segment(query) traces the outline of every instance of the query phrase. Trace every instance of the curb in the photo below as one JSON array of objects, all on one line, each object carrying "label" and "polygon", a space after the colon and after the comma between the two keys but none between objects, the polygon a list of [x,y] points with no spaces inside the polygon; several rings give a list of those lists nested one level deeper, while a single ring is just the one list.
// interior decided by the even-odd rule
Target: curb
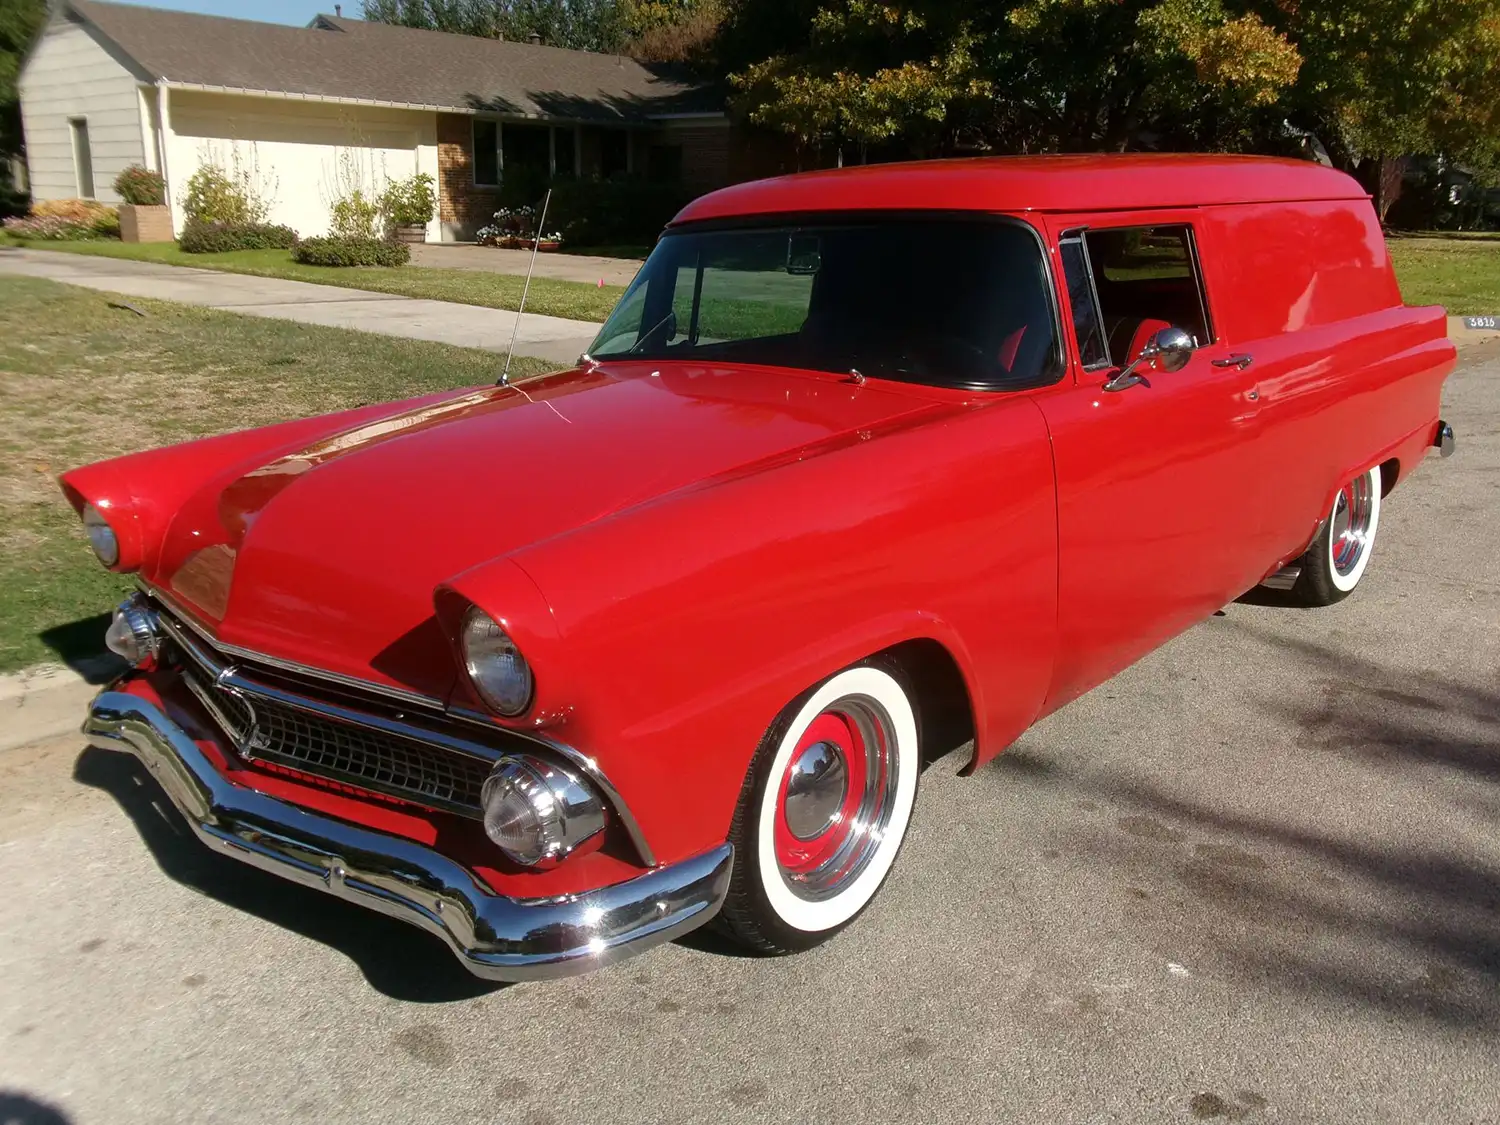
[{"label": "curb", "polygon": [[78,730],[87,704],[102,685],[119,673],[124,665],[116,657],[106,655],[80,660],[76,666],[44,665],[0,676],[0,752],[21,748],[42,740],[74,733]]},{"label": "curb", "polygon": [[[1471,318],[1462,316],[1449,315],[1447,321],[1449,338],[1458,346],[1477,343],[1500,337],[1500,317]],[[1489,321],[1495,327],[1472,327],[1467,323],[1471,320]]]}]

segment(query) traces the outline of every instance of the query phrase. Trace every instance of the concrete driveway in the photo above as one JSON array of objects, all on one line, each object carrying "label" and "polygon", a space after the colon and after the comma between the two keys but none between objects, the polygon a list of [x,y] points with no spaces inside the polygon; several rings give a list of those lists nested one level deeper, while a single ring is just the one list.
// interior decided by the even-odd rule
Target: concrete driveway
[{"label": "concrete driveway", "polygon": [[[108,292],[173,301],[239,313],[504,352],[509,347],[517,315],[512,311],[295,281],[144,262],[53,252],[11,249],[0,253],[0,272],[40,277]],[[516,353],[571,366],[596,336],[599,324],[525,312],[516,335]]]},{"label": "concrete driveway", "polygon": [[963,780],[954,754],[927,771],[909,843],[881,897],[853,929],[811,955],[775,960],[740,957],[701,937],[584,978],[496,989],[474,982],[426,935],[210,855],[189,838],[134,763],[65,738],[0,755],[0,1122],[447,1122],[503,1123],[746,1122],[1500,1122],[1500,718],[1500,360],[1492,347],[1451,381],[1444,414],[1459,429],[1459,456],[1426,464],[1384,508],[1376,557],[1357,596],[1327,611],[1299,612],[1236,604],[1036,728],[998,762]]}]

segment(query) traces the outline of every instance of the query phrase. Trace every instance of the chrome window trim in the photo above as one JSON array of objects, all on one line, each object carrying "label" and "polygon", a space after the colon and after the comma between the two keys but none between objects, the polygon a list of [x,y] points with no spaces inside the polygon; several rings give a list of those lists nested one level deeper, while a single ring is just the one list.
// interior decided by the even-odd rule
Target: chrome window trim
[{"label": "chrome window trim", "polygon": [[[252,696],[259,695],[318,715],[493,762],[505,754],[505,750],[371,713],[278,689],[254,679],[236,667],[216,659],[188,636],[183,624],[217,653],[239,656],[285,670],[301,671],[303,667],[292,662],[277,662],[244,649],[220,644],[201,626],[184,616],[174,603],[143,583],[148,593],[170,611],[160,616],[162,626],[184,653],[224,687]],[[438,715],[482,727],[497,736],[524,740],[573,764],[595,784],[623,826],[643,865],[654,868],[660,866],[629,806],[593,758],[566,743],[531,732],[498,726],[487,715],[461,708],[447,709],[434,699]],[[188,678],[188,687],[203,701],[227,733],[235,729]],[[309,668],[307,675],[352,687],[372,686],[349,677],[335,677]],[[348,784],[376,792],[364,779],[350,778]]]}]

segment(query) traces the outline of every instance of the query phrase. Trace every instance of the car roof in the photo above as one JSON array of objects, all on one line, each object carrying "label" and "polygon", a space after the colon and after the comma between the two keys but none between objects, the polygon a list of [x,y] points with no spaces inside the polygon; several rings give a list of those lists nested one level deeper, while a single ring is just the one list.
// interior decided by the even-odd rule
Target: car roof
[{"label": "car roof", "polygon": [[1368,198],[1368,193],[1350,176],[1310,161],[1254,156],[1191,154],[1120,154],[995,157],[870,165],[797,174],[739,184],[707,194],[684,207],[672,224],[761,214],[831,212],[853,210],[930,210],[992,212],[1082,212],[1228,204]]}]

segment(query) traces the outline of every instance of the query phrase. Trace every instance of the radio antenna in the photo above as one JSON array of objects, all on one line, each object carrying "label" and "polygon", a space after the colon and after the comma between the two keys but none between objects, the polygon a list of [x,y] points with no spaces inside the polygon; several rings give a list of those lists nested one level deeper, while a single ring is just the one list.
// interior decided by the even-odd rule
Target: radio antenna
[{"label": "radio antenna", "polygon": [[546,193],[541,213],[536,226],[533,250],[521,298],[513,326],[513,331],[502,374],[496,385],[508,386],[508,374],[518,333],[519,325],[525,306],[541,240],[552,191],[549,186]]}]

